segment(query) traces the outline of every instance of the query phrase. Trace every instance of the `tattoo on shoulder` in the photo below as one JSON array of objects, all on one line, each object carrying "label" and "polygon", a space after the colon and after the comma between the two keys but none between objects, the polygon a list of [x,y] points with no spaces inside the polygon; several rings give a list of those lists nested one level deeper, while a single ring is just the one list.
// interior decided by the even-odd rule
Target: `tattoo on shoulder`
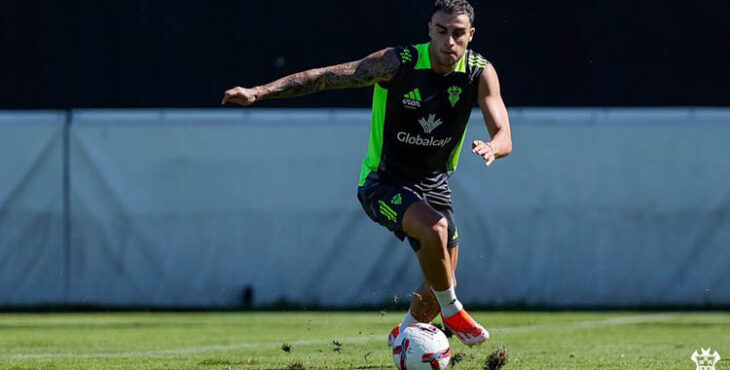
[{"label": "tattoo on shoulder", "polygon": [[391,80],[397,72],[401,63],[394,49],[384,49],[357,61],[321,68],[306,71],[287,76],[271,83],[260,87],[262,93],[260,98],[281,98],[305,95],[325,90],[352,88],[371,86],[378,82]]},{"label": "tattoo on shoulder", "polygon": [[392,79],[398,71],[401,62],[395,50],[391,49],[386,49],[373,54],[358,62],[360,64],[356,69],[355,77],[356,77],[359,83],[360,81],[367,84],[364,86],[372,85],[381,81],[388,81]]}]

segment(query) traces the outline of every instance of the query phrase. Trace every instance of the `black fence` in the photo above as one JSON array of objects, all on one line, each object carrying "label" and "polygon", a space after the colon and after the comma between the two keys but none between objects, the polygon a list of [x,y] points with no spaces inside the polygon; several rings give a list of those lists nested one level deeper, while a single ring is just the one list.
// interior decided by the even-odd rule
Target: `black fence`
[{"label": "black fence", "polygon": [[[82,0],[4,0],[0,6],[0,109],[31,109],[85,107],[217,107],[223,91],[233,86],[258,84],[303,69],[356,59],[383,47],[425,41],[431,2],[422,0],[214,1]],[[577,106],[727,105],[730,100],[730,2],[724,0],[612,1],[494,1],[472,0],[477,12],[475,40],[471,46],[493,62],[502,78],[503,94],[508,105]],[[265,102],[260,106],[295,107],[362,107],[370,105],[370,89],[332,92],[298,99]]]}]

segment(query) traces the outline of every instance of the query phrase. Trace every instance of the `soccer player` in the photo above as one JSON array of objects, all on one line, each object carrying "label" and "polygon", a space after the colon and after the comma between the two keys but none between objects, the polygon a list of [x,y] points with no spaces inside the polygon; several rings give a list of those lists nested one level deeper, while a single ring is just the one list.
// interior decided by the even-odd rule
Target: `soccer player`
[{"label": "soccer player", "polygon": [[407,238],[419,261],[425,281],[413,296],[409,310],[402,323],[394,328],[389,337],[390,345],[402,329],[417,322],[431,322],[439,312],[445,325],[464,343],[471,346],[486,341],[490,334],[465,311],[455,292],[456,283],[455,272],[458,260],[458,230],[454,220],[448,177],[456,168],[470,114],[475,102],[480,106],[491,140],[472,142],[472,152],[483,159],[488,168],[496,158],[507,156],[512,150],[511,134],[507,111],[501,97],[497,74],[492,64],[480,55],[467,48],[475,33],[473,7],[465,0],[436,0],[428,27],[430,42],[412,46],[388,48],[376,52],[358,61],[300,72],[261,86],[250,88],[236,87],[225,92],[222,104],[231,103],[247,106],[265,99],[294,97],[326,90],[374,86],[371,132],[368,151],[362,167],[358,191],[358,198],[368,216],[403,240]]}]

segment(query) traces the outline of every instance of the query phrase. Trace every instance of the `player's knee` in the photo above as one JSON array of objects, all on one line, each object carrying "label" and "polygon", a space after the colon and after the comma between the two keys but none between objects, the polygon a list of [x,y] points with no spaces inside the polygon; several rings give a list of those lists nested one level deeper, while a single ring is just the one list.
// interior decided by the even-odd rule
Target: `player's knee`
[{"label": "player's knee", "polygon": [[440,241],[447,240],[448,236],[448,221],[444,218],[442,218],[429,227],[427,229],[423,236],[425,238],[429,239],[433,241]]},{"label": "player's knee", "polygon": [[437,223],[432,226],[432,230],[437,236],[438,234],[439,239],[443,239],[448,237],[448,222],[446,218],[441,218]]}]

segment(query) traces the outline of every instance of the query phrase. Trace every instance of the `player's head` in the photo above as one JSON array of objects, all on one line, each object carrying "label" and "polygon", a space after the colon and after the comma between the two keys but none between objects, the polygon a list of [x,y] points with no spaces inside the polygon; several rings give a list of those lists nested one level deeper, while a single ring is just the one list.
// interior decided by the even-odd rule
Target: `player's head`
[{"label": "player's head", "polygon": [[433,8],[431,20],[429,23],[429,34],[433,49],[436,55],[436,63],[446,66],[450,66],[458,62],[466,51],[469,42],[471,42],[475,31],[473,26],[474,18],[474,10],[467,0],[436,0]]}]

